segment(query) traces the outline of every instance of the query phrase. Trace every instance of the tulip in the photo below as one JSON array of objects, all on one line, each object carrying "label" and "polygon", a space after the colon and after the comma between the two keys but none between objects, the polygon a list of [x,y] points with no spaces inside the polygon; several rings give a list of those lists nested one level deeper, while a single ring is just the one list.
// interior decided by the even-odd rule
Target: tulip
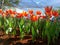
[{"label": "tulip", "polygon": [[34,14],[30,14],[30,17],[34,16]]},{"label": "tulip", "polygon": [[23,13],[17,13],[16,17],[19,18],[23,17]]},{"label": "tulip", "polygon": [[6,10],[6,15],[10,14],[9,13],[9,10]]},{"label": "tulip", "polygon": [[52,9],[52,7],[47,7],[49,6],[45,7],[45,12],[50,12]]},{"label": "tulip", "polygon": [[13,14],[13,10],[10,9],[9,12],[9,14]]},{"label": "tulip", "polygon": [[35,15],[31,17],[31,20],[34,22],[38,20],[38,16],[35,16]]},{"label": "tulip", "polygon": [[29,12],[28,10],[29,14],[33,14],[33,10],[29,10]]},{"label": "tulip", "polygon": [[1,8],[0,10],[0,14],[3,12]]},{"label": "tulip", "polygon": [[52,13],[52,7],[47,7],[49,6],[45,7],[45,11],[46,15],[51,17]]},{"label": "tulip", "polygon": [[3,12],[2,15],[2,17],[6,17],[7,16],[5,12]]},{"label": "tulip", "polygon": [[10,15],[13,19],[15,16],[14,14],[10,14]]},{"label": "tulip", "polygon": [[38,15],[41,15],[41,11],[36,11],[37,16]]},{"label": "tulip", "polygon": [[28,13],[27,12],[23,12],[23,14],[26,18],[28,15]]},{"label": "tulip", "polygon": [[13,14],[16,15],[18,13],[15,11],[13,11]]},{"label": "tulip", "polygon": [[53,16],[58,17],[58,15],[59,15],[57,11],[53,11]]},{"label": "tulip", "polygon": [[45,15],[51,16],[52,15],[52,11],[48,12],[44,12],[47,14]]},{"label": "tulip", "polygon": [[45,19],[47,17],[45,16],[40,16],[40,19]]}]

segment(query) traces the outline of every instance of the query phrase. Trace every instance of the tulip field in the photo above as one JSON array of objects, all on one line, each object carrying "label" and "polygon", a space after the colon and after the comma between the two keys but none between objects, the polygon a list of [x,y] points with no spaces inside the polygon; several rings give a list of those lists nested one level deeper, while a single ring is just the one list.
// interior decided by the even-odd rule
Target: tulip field
[{"label": "tulip field", "polygon": [[[10,9],[6,10],[0,9],[0,32],[3,32],[1,33],[0,34],[0,38],[3,38],[3,34],[4,35],[6,35],[4,38],[8,39],[13,38],[13,39],[18,39],[20,43],[22,40],[22,42],[26,41],[24,42],[30,42],[31,40],[32,44],[26,44],[27,45],[35,45],[35,44],[34,44],[32,43],[36,42],[40,43],[38,42],[42,43],[47,42],[47,44],[45,45],[50,45],[51,43],[55,44],[58,39],[58,38],[60,35],[59,36],[60,32],[60,12],[59,14],[58,10],[54,10],[53,7],[48,7],[48,6],[44,8],[44,14],[41,14],[43,13],[39,10],[38,10],[34,12],[34,11],[35,10],[31,9],[26,12],[27,11],[19,12],[19,13],[14,10]],[[15,44],[17,41],[15,40],[16,42],[14,43],[10,45],[14,45],[13,44],[15,45]],[[38,45],[40,44],[36,44],[36,45]],[[41,43],[40,45],[43,45]],[[7,38],[6,37],[7,35]]]}]

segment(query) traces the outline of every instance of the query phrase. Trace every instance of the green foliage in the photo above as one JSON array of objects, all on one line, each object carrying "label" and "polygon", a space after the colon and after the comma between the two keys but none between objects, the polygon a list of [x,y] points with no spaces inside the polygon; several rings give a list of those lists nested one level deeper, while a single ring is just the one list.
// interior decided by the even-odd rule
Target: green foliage
[{"label": "green foliage", "polygon": [[58,37],[60,32],[59,31],[60,29],[56,29],[60,27],[58,27],[58,22],[56,22],[46,21],[45,28],[42,32],[43,39],[44,37],[46,40],[46,36],[48,40],[48,45],[51,43],[49,42],[53,42],[53,44]]},{"label": "green foliage", "polygon": [[9,0],[4,0],[4,5],[7,4],[5,5],[9,4]]},{"label": "green foliage", "polygon": [[60,13],[60,8],[58,11],[59,15]]},{"label": "green foliage", "polygon": [[24,33],[24,29],[23,31],[24,27],[23,29],[24,23],[24,19],[20,19],[19,23],[20,35],[20,36],[22,40],[23,38],[25,34]]},{"label": "green foliage", "polygon": [[[2,9],[4,9],[4,5],[7,6],[15,6],[12,4],[16,4],[16,6],[19,2],[19,0],[14,0],[16,1],[12,0],[0,0],[1,4],[0,4]],[[2,2],[3,2],[3,3],[2,4]]]}]

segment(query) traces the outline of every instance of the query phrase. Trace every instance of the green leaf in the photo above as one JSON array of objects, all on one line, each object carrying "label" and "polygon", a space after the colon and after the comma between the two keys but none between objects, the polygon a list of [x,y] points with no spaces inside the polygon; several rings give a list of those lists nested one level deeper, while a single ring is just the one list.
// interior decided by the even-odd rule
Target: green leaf
[{"label": "green leaf", "polygon": [[16,30],[13,30],[12,34],[15,35],[16,35]]},{"label": "green leaf", "polygon": [[22,29],[20,25],[19,29],[20,27],[20,34],[22,31]]},{"label": "green leaf", "polygon": [[37,36],[35,31],[33,27],[32,28],[32,39],[34,40],[36,37]]},{"label": "green leaf", "polygon": [[20,25],[22,26],[24,24],[24,20],[22,19],[21,18]]}]

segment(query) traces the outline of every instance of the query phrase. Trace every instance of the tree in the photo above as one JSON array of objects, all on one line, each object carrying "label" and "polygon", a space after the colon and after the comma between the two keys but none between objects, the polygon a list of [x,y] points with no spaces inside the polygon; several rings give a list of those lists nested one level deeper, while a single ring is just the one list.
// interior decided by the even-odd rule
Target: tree
[{"label": "tree", "polygon": [[13,6],[13,4],[18,4],[20,0],[0,0],[1,3],[0,4],[1,9],[4,5],[10,6]]}]

